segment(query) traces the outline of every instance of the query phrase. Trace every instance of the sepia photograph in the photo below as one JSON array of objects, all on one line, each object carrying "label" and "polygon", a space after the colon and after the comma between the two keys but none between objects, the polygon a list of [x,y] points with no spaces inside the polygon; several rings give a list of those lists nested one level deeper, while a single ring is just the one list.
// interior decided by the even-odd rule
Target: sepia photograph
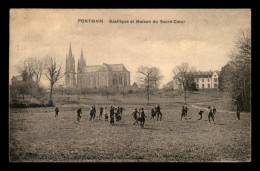
[{"label": "sepia photograph", "polygon": [[100,162],[113,163],[171,162],[217,163],[249,163],[252,159],[252,143],[251,60],[251,8],[239,9],[190,9],[98,9],[10,8],[9,13],[9,128],[9,162],[84,163]]}]

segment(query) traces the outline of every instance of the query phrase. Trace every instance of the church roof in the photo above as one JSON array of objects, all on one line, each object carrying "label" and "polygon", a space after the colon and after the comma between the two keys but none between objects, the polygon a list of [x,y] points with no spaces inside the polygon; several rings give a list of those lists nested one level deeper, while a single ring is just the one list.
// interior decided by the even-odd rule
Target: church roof
[{"label": "church roof", "polygon": [[103,63],[103,65],[99,65],[87,66],[83,67],[83,72],[97,72],[106,71],[108,70],[113,72],[114,71],[125,71],[129,72],[128,71],[124,66],[123,64],[107,64]]},{"label": "church roof", "polygon": [[111,70],[112,71],[127,71],[123,64],[107,64],[107,65]]},{"label": "church roof", "polygon": [[87,66],[83,67],[83,72],[95,72],[102,71],[102,67],[103,69],[102,65],[94,65],[92,66]]}]

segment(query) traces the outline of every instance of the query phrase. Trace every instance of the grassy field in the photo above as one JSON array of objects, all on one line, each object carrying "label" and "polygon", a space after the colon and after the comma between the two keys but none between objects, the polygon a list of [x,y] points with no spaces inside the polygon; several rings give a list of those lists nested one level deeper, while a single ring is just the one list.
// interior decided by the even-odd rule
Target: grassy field
[{"label": "grassy field", "polygon": [[[54,97],[55,103],[60,109],[59,118],[54,118],[54,108],[39,108],[11,109],[9,117],[9,123],[10,137],[9,141],[10,161],[63,162],[154,162],[237,162],[249,162],[251,159],[251,113],[241,113],[241,120],[236,120],[236,115],[229,113],[216,113],[215,120],[216,124],[209,124],[206,113],[201,121],[198,120],[198,109],[193,108],[189,105],[201,102],[208,102],[223,99],[223,96],[218,92],[197,92],[199,93],[190,95],[188,102],[189,111],[187,116],[192,119],[180,121],[181,107],[183,104],[183,97],[175,97],[175,98],[151,96],[151,105],[146,105],[145,98],[132,95],[121,96],[112,96],[107,99],[98,95],[93,95],[81,98],[78,105],[78,96],[71,96],[69,100],[57,94]],[[99,108],[100,106],[121,105],[125,108],[122,120],[113,126],[101,119],[96,118],[94,121],[88,121],[89,117],[89,107],[94,104]],[[142,128],[138,125],[133,125],[134,120],[131,114],[136,107],[144,107],[147,116],[144,128]],[[160,103],[163,115],[162,121],[157,121],[154,119],[150,120],[150,109],[159,102]],[[76,122],[76,111],[79,106],[83,109],[82,117],[80,122]],[[218,102],[217,104],[219,108],[225,108],[226,104],[222,105]]]}]

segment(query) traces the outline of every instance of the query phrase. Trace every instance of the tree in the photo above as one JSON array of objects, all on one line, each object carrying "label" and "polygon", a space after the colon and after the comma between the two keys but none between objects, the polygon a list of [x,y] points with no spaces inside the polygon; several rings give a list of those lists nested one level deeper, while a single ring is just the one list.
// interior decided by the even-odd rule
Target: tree
[{"label": "tree", "polygon": [[158,68],[154,67],[149,68],[149,67],[144,66],[140,66],[138,69],[137,73],[139,73],[138,82],[139,80],[140,85],[144,87],[146,89],[147,99],[147,103],[149,106],[149,99],[150,91],[151,89],[155,89],[157,90],[161,80],[164,77],[160,74],[160,70]]},{"label": "tree", "polygon": [[227,65],[222,68],[220,76],[220,89],[223,91],[227,91],[236,102],[237,106],[243,111],[251,111],[251,32],[252,31],[248,30],[246,32],[244,31],[243,30],[235,43],[235,47],[230,55],[230,60]]},{"label": "tree", "polygon": [[190,67],[188,63],[182,63],[181,65],[177,66],[173,69],[173,73],[174,75],[173,79],[177,80],[177,82],[178,82],[182,85],[184,94],[184,101],[186,105],[187,94],[187,91],[191,85],[193,77],[192,78],[193,73],[195,70],[195,68],[194,67]]},{"label": "tree", "polygon": [[56,82],[62,78],[63,77],[62,73],[61,66],[62,65],[58,64],[57,65],[56,58],[51,55],[50,55],[45,58],[46,71],[45,75],[46,77],[50,82],[50,101],[48,102],[53,103],[52,100],[53,88]]},{"label": "tree", "polygon": [[46,66],[47,68],[45,61],[44,63],[44,59],[37,59],[33,58],[35,59],[31,59],[32,69],[35,79],[35,84],[37,84],[38,86],[39,83],[44,70],[46,69]]},{"label": "tree", "polygon": [[34,58],[30,57],[32,58],[28,58],[23,61],[23,65],[16,67],[18,68],[18,72],[24,77],[30,78],[36,80],[33,82],[37,85],[39,84],[40,80],[44,70],[45,70],[46,66],[44,59]]}]

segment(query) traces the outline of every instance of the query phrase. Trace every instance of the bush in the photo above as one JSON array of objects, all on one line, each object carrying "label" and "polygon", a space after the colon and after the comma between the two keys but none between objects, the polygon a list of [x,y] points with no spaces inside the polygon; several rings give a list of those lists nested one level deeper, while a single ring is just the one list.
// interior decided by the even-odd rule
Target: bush
[{"label": "bush", "polygon": [[54,105],[53,101],[48,101],[50,102],[46,105],[49,107],[54,107]]}]

